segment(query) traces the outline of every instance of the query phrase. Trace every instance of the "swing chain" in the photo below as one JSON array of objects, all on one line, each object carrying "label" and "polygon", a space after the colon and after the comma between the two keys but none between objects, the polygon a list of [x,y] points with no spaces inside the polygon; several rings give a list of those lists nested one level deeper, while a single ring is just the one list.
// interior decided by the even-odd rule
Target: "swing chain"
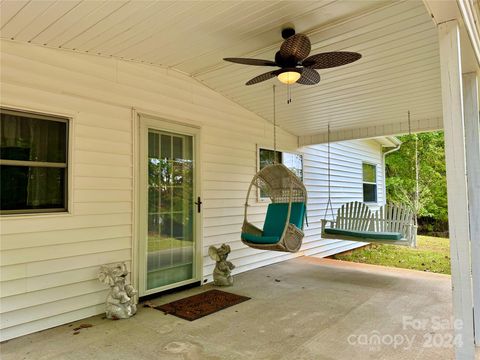
[{"label": "swing chain", "polygon": [[332,219],[336,218],[334,216],[333,207],[331,199],[331,154],[330,133],[330,123],[328,123],[327,132],[327,165],[328,197],[328,201],[326,206],[324,218],[326,219],[327,218],[329,207],[331,213]]},{"label": "swing chain", "polygon": [[276,87],[277,86],[273,85],[273,122],[274,148],[274,156],[273,163],[276,164],[277,164],[277,149],[276,130]]},{"label": "swing chain", "polygon": [[408,110],[408,121],[409,135],[411,135],[412,134],[411,129],[411,121],[410,110]]}]

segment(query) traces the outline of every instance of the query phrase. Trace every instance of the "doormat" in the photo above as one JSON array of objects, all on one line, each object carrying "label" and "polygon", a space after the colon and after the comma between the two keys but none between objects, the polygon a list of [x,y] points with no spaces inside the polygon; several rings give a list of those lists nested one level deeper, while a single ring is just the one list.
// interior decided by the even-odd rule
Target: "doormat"
[{"label": "doormat", "polygon": [[161,310],[166,314],[171,314],[186,320],[192,321],[211,314],[221,310],[243,302],[248,300],[251,298],[217,290],[210,290],[205,292],[182,299],[155,307],[155,309]]}]

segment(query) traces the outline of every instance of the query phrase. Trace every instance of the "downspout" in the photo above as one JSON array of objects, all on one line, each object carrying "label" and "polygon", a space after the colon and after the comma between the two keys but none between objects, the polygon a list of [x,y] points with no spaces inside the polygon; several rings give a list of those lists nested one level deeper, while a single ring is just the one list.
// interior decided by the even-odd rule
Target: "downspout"
[{"label": "downspout", "polygon": [[386,161],[385,163],[386,155],[387,155],[397,151],[400,150],[402,143],[399,143],[392,149],[383,153],[383,179],[384,177],[383,186],[384,201],[385,205],[387,201],[386,186]]}]

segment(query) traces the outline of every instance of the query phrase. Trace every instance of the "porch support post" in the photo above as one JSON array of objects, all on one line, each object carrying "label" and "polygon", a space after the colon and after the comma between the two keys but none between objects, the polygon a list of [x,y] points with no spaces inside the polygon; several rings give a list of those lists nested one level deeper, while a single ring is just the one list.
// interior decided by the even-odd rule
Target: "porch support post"
[{"label": "porch support post", "polygon": [[466,141],[466,162],[468,187],[470,222],[471,253],[473,292],[474,316],[475,342],[476,346],[480,348],[480,131],[478,81],[476,73],[463,74],[464,108],[464,114]]},{"label": "porch support post", "polygon": [[453,297],[453,307],[454,319],[462,321],[462,326],[455,326],[456,344],[455,350],[456,359],[470,360],[475,358],[471,265],[469,220],[467,186],[464,124],[463,107],[462,80],[459,27],[457,20],[451,20],[438,25],[439,37],[443,109],[443,117],[445,136],[445,149],[447,173],[448,206]]}]

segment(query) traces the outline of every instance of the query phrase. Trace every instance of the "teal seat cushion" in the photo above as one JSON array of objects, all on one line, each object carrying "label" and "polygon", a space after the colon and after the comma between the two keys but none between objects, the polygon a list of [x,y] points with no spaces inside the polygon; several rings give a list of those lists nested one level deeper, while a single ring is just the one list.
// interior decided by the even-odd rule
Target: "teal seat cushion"
[{"label": "teal seat cushion", "polygon": [[340,229],[330,228],[326,228],[325,231],[326,234],[336,235],[340,235],[359,238],[362,239],[385,240],[397,241],[403,239],[402,234],[397,232],[385,232],[363,231],[346,230]]},{"label": "teal seat cushion", "polygon": [[241,236],[243,240],[253,243],[258,244],[275,244],[279,242],[279,236],[258,236],[246,233],[242,233]]},{"label": "teal seat cushion", "polygon": [[[283,233],[288,212],[288,203],[271,203],[268,207],[262,236],[255,235],[247,233],[242,233],[241,236],[243,240],[253,243],[260,244],[274,244],[278,243]],[[294,202],[292,204],[289,222],[293,224],[298,228],[303,229],[303,224],[305,213],[305,204],[301,202]]]},{"label": "teal seat cushion", "polygon": [[[263,232],[263,236],[270,237],[272,236],[281,237],[284,229],[287,215],[288,211],[288,203],[271,203],[268,207],[266,217],[264,224]],[[305,204],[302,202],[293,202],[292,205],[290,217],[289,222],[295,225],[298,229],[303,229],[303,224],[305,213]]]}]

